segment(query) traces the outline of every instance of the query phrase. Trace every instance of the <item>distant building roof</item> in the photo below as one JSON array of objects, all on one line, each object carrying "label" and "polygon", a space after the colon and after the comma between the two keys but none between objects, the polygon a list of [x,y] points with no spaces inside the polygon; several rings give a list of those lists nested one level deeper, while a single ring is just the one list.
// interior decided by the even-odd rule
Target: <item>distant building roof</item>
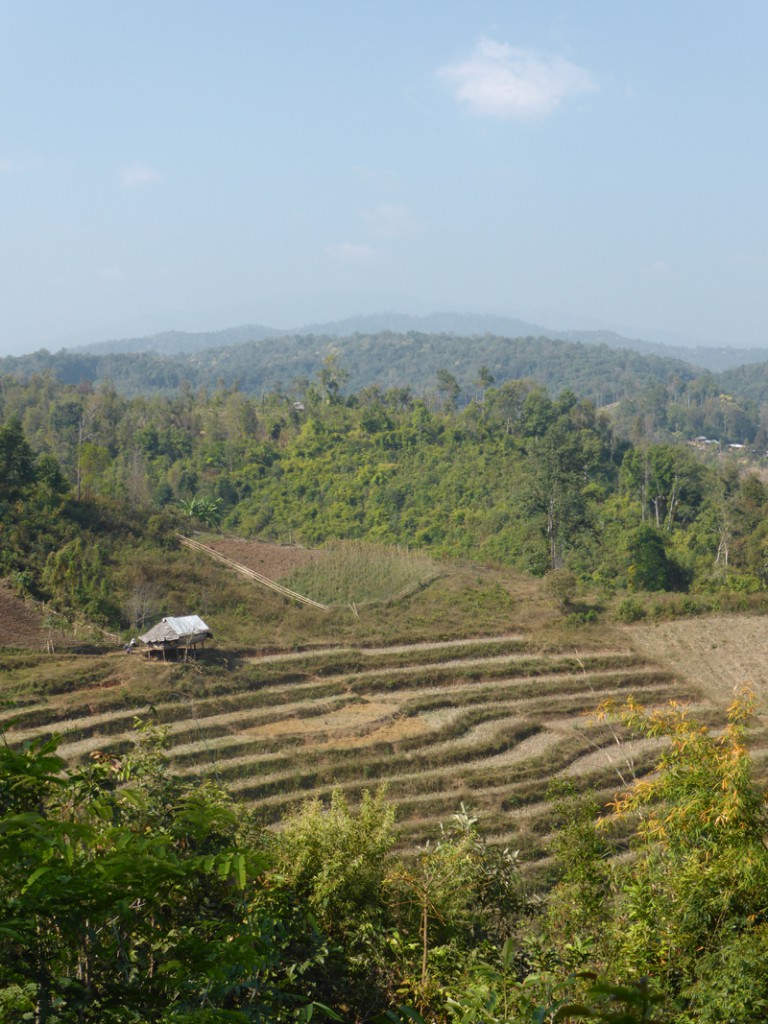
[{"label": "distant building roof", "polygon": [[146,645],[183,645],[196,643],[213,636],[212,632],[205,622],[197,615],[190,615],[178,617],[167,616],[145,634],[138,637]]}]

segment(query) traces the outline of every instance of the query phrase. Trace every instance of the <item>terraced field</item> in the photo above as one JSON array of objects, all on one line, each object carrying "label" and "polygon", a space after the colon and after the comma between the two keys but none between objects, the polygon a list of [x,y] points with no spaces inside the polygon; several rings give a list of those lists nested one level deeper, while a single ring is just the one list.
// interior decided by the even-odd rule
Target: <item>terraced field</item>
[{"label": "terraced field", "polygon": [[150,663],[139,657],[114,654],[63,659],[58,684],[52,679],[44,692],[8,704],[0,717],[9,742],[55,732],[61,735],[60,753],[72,762],[83,761],[96,751],[123,751],[133,742],[135,718],[153,715],[168,730],[172,766],[183,775],[214,777],[247,802],[256,805],[267,822],[275,823],[300,801],[341,787],[353,801],[365,789],[385,783],[398,808],[402,846],[421,843],[463,803],[481,818],[485,831],[496,841],[524,846],[529,856],[544,857],[548,824],[547,789],[553,778],[579,779],[609,795],[636,774],[647,771],[658,748],[647,743],[629,742],[587,716],[603,700],[631,695],[650,704],[672,698],[696,700],[696,691],[627,646],[594,644],[578,648],[513,634],[373,647],[354,646],[234,657],[225,666],[213,661],[190,665]]},{"label": "terraced field", "polygon": [[[167,732],[173,770],[192,778],[214,778],[258,810],[265,821],[277,828],[284,815],[310,796],[326,797],[339,786],[353,802],[363,790],[385,784],[398,809],[401,844],[406,850],[422,843],[463,804],[479,817],[491,840],[523,849],[531,869],[546,872],[547,838],[551,828],[550,783],[559,779],[594,788],[606,798],[652,767],[660,746],[632,739],[595,722],[589,715],[604,700],[632,695],[645,704],[687,699],[716,728],[736,686],[751,680],[759,698],[753,749],[762,774],[768,774],[768,680],[761,617],[722,616],[627,626],[571,626],[538,580],[483,567],[463,567],[400,603],[383,602],[322,612],[291,604],[197,552],[185,552],[183,570],[174,577],[208,597],[215,644],[194,664],[152,662],[111,649],[87,655],[57,644],[53,653],[41,644],[42,620],[29,617],[29,608],[5,595],[6,649],[0,653],[0,727],[9,743],[55,733],[61,736],[60,752],[71,762],[86,762],[96,751],[119,753],[134,744],[136,719],[157,721]],[[271,555],[275,568],[296,550],[282,547]],[[185,600],[182,590],[166,598],[173,607]],[[267,558],[262,544],[252,557]]]}]

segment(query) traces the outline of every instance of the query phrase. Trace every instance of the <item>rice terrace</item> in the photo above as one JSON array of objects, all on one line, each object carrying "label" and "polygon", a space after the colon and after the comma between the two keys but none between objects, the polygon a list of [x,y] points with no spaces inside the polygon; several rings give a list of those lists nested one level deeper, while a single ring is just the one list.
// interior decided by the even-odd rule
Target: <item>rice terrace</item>
[{"label": "rice terrace", "polygon": [[763,619],[758,616],[717,615],[660,623],[574,625],[543,583],[510,570],[434,562],[424,556],[373,545],[339,544],[318,550],[212,537],[204,545],[285,585],[329,603],[328,612],[295,604],[209,558],[203,550],[172,552],[165,567],[168,601],[181,575],[215,637],[195,661],[151,662],[104,639],[86,648],[75,637],[45,646],[46,632],[30,605],[3,594],[2,723],[9,744],[42,735],[60,735],[59,753],[71,764],[126,750],[134,743],[136,719],[157,723],[167,732],[172,769],[184,776],[215,779],[273,824],[310,797],[328,798],[337,787],[355,804],[364,790],[384,786],[396,807],[399,842],[405,851],[421,844],[463,805],[477,815],[491,842],[526,847],[529,873],[546,864],[550,811],[546,794],[555,779],[595,788],[604,799],[653,766],[660,741],[632,739],[590,716],[600,703],[632,697],[649,706],[672,700],[693,703],[699,717],[718,723],[737,686],[749,680],[759,695],[759,712],[764,715],[767,677]]}]

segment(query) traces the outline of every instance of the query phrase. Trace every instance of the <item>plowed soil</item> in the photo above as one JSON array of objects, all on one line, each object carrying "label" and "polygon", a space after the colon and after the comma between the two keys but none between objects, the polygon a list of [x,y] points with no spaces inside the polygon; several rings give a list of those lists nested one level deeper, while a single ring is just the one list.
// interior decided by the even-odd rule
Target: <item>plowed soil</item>
[{"label": "plowed soil", "polygon": [[24,601],[17,597],[5,581],[0,581],[0,647],[22,648],[44,650],[50,645],[59,648],[69,640],[64,635],[45,627],[43,613],[32,604]]},{"label": "plowed soil", "polygon": [[274,581],[283,579],[295,570],[323,557],[323,552],[294,545],[281,545],[252,540],[233,538],[205,540],[205,544],[220,553]]}]

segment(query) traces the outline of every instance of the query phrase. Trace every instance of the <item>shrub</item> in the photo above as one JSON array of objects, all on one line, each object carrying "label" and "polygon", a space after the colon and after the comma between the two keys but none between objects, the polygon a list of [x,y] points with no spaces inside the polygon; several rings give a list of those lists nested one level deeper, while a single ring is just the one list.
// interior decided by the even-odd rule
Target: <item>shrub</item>
[{"label": "shrub", "polygon": [[619,622],[630,623],[638,621],[646,617],[646,611],[642,604],[634,598],[628,597],[621,601],[617,607],[616,616]]}]

